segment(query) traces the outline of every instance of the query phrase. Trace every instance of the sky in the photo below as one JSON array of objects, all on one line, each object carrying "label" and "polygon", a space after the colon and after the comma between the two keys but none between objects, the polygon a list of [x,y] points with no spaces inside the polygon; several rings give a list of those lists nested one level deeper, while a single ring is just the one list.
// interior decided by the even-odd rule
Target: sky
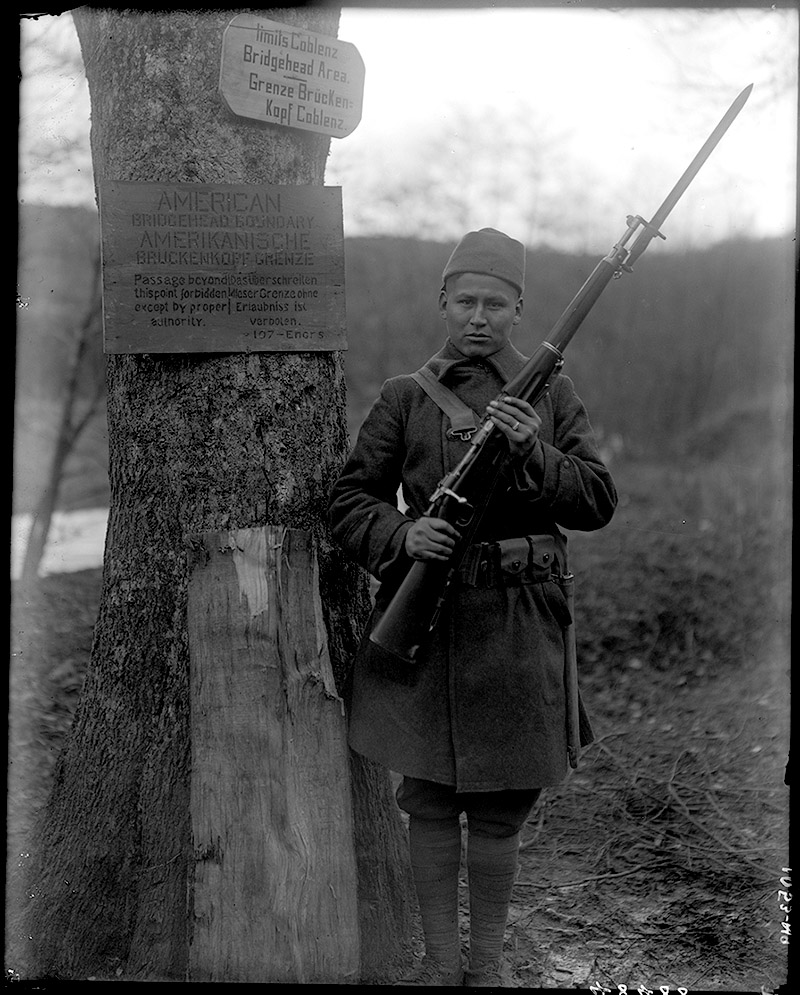
[{"label": "sky", "polygon": [[[366,65],[362,120],[351,136],[332,139],[325,183],[342,187],[345,235],[387,233],[456,238],[464,225],[500,227],[521,240],[605,251],[632,212],[650,218],[736,95],[749,83],[755,84],[750,100],[669,219],[668,242],[694,246],[738,235],[782,235],[792,231],[796,222],[797,84],[797,8],[767,4],[695,9],[629,6],[623,9],[581,9],[566,3],[554,7],[342,9],[338,37],[355,45]],[[94,204],[88,144],[89,99],[82,71],[47,73],[46,48],[57,40],[64,52],[79,52],[69,14],[24,23],[22,66],[19,198],[30,201]],[[44,142],[77,149],[69,166],[55,171],[37,156],[35,145]]]}]

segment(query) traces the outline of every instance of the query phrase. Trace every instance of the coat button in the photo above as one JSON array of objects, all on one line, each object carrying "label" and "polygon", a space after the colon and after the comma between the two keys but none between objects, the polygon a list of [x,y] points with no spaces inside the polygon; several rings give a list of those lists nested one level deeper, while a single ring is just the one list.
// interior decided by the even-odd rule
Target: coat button
[{"label": "coat button", "polygon": [[542,556],[543,563],[547,563],[550,559],[550,555],[546,553]]},{"label": "coat button", "polygon": [[514,560],[511,565],[513,570],[519,570],[521,566],[521,561],[519,560]]}]

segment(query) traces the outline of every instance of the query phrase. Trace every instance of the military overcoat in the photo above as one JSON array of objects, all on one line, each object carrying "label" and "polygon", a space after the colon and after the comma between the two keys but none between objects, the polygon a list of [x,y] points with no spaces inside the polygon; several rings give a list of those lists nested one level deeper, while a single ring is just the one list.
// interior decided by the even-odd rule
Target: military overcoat
[{"label": "military overcoat", "polygon": [[[568,376],[557,374],[536,409],[542,420],[538,442],[528,456],[512,459],[481,520],[468,570],[462,569],[449,591],[445,610],[411,680],[400,680],[374,664],[365,639],[354,663],[349,700],[349,739],[353,749],[399,773],[455,786],[461,791],[525,789],[558,784],[567,772],[563,631],[569,617],[561,590],[551,578],[548,555],[536,557],[537,542],[566,544],[560,529],[594,531],[610,521],[618,498],[613,481],[599,454],[587,414]],[[413,520],[424,514],[439,480],[463,457],[469,443],[448,435],[449,420],[410,374],[386,380],[359,433],[356,444],[331,495],[330,518],[334,539],[380,582],[370,627],[376,623],[411,564],[403,543]],[[511,344],[486,359],[466,359],[449,341],[425,365],[482,419],[488,403],[523,366],[526,359]],[[584,744],[592,737],[588,720],[582,723]],[[531,555],[520,572],[520,549]]]}]

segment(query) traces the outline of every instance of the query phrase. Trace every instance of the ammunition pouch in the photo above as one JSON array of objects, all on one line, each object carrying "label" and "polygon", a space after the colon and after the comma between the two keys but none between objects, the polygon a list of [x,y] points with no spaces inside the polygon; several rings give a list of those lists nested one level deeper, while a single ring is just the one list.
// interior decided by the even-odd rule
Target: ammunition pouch
[{"label": "ammunition pouch", "polygon": [[459,567],[457,579],[462,586],[484,588],[547,582],[566,572],[566,548],[563,537],[543,534],[501,540],[473,545],[468,548]]}]

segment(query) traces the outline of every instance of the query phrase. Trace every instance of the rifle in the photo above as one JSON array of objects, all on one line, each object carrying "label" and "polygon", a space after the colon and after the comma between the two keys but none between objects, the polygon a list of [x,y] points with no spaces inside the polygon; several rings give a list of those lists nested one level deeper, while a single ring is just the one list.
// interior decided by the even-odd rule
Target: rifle
[{"label": "rifle", "polygon": [[[370,635],[370,642],[404,664],[413,664],[437,622],[453,578],[475,532],[509,455],[505,439],[487,415],[472,439],[470,447],[458,465],[439,482],[425,515],[445,519],[461,532],[455,549],[448,561],[415,561]],[[610,281],[632,270],[633,265],[654,238],[665,239],[660,227],[744,105],[752,89],[751,83],[737,97],[649,222],[639,215],[628,215],[622,236],[599,262],[557,321],[551,331],[522,369],[504,388],[500,396],[514,396],[535,405],[546,394],[550,379],[564,364],[564,350]]]}]

